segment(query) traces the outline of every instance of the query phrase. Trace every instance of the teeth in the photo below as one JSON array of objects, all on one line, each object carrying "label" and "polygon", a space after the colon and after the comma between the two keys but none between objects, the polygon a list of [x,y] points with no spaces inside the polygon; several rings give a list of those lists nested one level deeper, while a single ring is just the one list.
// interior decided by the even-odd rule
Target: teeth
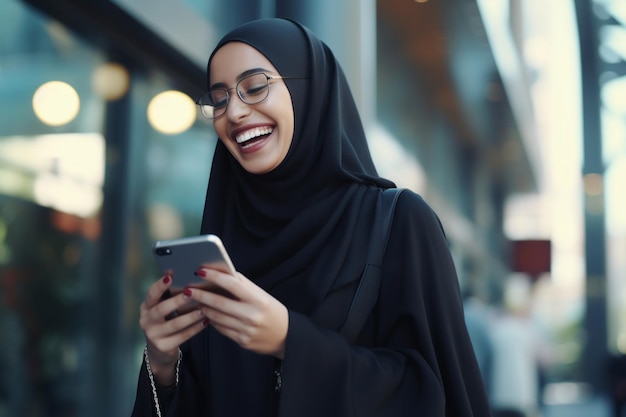
[{"label": "teeth", "polygon": [[236,137],[236,142],[239,144],[250,140],[259,136],[271,134],[274,128],[268,127],[258,127],[247,131],[241,134]]}]

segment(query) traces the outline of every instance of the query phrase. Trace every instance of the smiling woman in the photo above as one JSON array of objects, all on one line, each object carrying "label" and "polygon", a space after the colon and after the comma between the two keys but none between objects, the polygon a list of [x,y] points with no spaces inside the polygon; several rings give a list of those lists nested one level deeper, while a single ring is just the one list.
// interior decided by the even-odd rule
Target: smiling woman
[{"label": "smiling woman", "polygon": [[[220,236],[238,273],[230,274],[197,264],[197,275],[219,291],[190,288],[163,301],[162,295],[172,287],[172,277],[168,274],[152,284],[142,304],[140,323],[147,339],[133,416],[151,416],[154,410],[167,415],[249,416],[414,416],[417,409],[426,416],[488,417],[489,408],[464,320],[457,277],[440,220],[420,196],[407,190],[398,195],[385,256],[380,266],[367,265],[363,255],[371,247],[384,246],[374,225],[385,190],[396,188],[394,183],[377,175],[358,112],[343,72],[329,48],[306,28],[291,20],[267,19],[249,22],[226,35],[217,45],[207,64],[209,92],[199,103],[208,114],[220,139],[215,150],[200,233]],[[369,286],[365,272],[379,267],[382,277],[372,310],[364,309],[352,336],[341,331],[362,281]],[[184,311],[191,304],[195,308],[166,321],[171,311]],[[233,297],[220,296],[222,289]]]}]

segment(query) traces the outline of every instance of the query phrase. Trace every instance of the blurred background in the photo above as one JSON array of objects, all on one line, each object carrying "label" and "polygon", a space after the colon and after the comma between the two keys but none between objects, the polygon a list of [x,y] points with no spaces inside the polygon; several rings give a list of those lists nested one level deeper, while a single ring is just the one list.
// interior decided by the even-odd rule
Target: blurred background
[{"label": "blurred background", "polygon": [[159,276],[149,250],[154,240],[198,234],[215,138],[213,128],[199,114],[193,102],[205,91],[205,63],[218,38],[235,25],[261,17],[289,17],[301,21],[330,45],[343,65],[361,111],[379,173],[423,195],[440,215],[450,242],[467,305],[467,320],[495,409],[524,408],[528,415],[555,415],[619,416],[615,401],[626,398],[626,384],[616,371],[626,347],[626,0],[228,0],[1,0],[0,5],[0,416],[129,416],[144,343],[138,324],[138,311],[147,287]]}]

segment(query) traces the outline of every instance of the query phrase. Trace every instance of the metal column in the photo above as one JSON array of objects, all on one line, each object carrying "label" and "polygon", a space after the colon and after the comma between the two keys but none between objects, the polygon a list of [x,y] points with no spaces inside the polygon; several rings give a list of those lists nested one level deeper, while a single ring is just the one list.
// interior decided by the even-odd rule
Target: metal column
[{"label": "metal column", "polygon": [[[585,193],[585,235],[586,285],[586,310],[584,326],[585,336],[582,369],[583,378],[597,391],[604,391],[606,387],[606,371],[608,355],[607,334],[606,260],[604,196]],[[575,4],[579,33],[582,85],[583,121],[583,137],[584,155],[582,173],[587,180],[590,175],[596,174],[603,178],[604,170],[602,154],[598,52],[597,29],[591,2],[587,0],[576,0]]]}]

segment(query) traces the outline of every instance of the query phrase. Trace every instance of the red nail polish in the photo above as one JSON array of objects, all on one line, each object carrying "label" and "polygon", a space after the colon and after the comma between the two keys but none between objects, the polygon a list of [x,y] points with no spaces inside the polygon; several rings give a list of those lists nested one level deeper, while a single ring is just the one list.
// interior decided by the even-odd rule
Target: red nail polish
[{"label": "red nail polish", "polygon": [[208,318],[206,318],[202,321],[202,325],[206,327],[210,322]]},{"label": "red nail polish", "polygon": [[172,280],[171,279],[170,275],[165,275],[163,278],[163,283],[166,284],[170,284],[168,283]]},{"label": "red nail polish", "polygon": [[206,272],[202,269],[198,269],[200,270],[195,271],[195,275],[203,277],[206,277]]},{"label": "red nail polish", "polygon": [[188,297],[189,297],[193,294],[192,293],[191,289],[187,287],[183,290],[183,294]]}]

